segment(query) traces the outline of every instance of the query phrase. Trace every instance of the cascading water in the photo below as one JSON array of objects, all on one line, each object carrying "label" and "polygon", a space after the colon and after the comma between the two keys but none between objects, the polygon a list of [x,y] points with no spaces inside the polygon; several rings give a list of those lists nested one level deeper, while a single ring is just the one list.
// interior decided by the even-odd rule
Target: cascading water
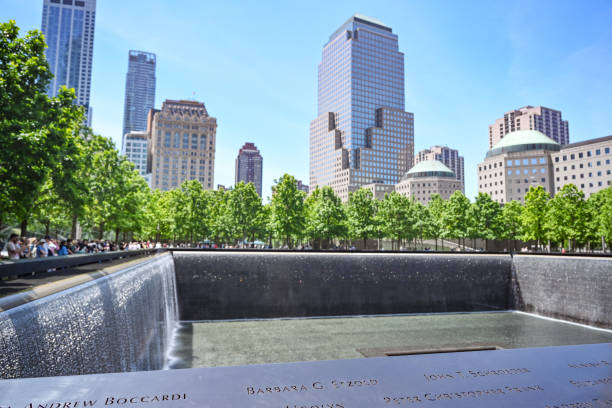
[{"label": "cascading water", "polygon": [[0,378],[14,378],[150,370],[164,368],[173,333],[178,317],[174,263],[171,254],[166,254],[92,281],[19,306],[0,313]]}]

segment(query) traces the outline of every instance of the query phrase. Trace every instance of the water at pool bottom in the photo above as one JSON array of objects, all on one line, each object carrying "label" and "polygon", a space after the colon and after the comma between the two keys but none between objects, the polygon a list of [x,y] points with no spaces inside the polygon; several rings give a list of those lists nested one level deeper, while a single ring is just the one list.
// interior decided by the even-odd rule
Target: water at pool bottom
[{"label": "water at pool bottom", "polygon": [[180,322],[175,338],[175,343],[170,353],[169,368],[207,367],[360,358],[419,352],[454,351],[484,348],[519,348],[612,342],[612,331],[596,329],[518,312],[504,312],[348,317],[189,322]]}]

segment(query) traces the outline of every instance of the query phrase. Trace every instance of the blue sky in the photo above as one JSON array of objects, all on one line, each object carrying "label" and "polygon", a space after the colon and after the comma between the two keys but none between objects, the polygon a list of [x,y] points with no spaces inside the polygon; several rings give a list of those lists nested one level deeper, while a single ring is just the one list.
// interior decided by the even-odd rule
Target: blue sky
[{"label": "blue sky", "polygon": [[[308,158],[309,122],[316,117],[317,64],[328,36],[355,12],[371,16],[390,26],[399,37],[400,51],[405,54],[406,110],[415,114],[415,151],[437,144],[458,148],[465,157],[466,196],[473,198],[477,193],[476,167],[488,150],[488,125],[509,110],[527,105],[541,105],[560,110],[569,122],[571,143],[612,134],[612,1],[523,1],[503,2],[481,1],[310,1],[306,2],[167,0],[98,0],[93,62],[91,99],[94,131],[111,138],[120,146],[128,49],[137,49],[157,53],[157,77],[156,108],[166,99],[196,99],[205,103],[210,114],[218,119],[215,184],[234,184],[234,160],[244,141],[255,142],[264,157],[264,197],[269,196],[272,182],[286,172],[308,183]],[[0,0],[0,21],[14,19],[23,30],[40,29],[42,0]]]}]

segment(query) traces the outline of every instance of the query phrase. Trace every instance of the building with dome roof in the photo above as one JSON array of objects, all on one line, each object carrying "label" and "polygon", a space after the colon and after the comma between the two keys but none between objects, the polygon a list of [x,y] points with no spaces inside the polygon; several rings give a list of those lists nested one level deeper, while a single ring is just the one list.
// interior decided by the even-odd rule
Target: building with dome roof
[{"label": "building with dome roof", "polygon": [[533,186],[541,186],[552,195],[554,194],[554,178],[551,154],[561,150],[561,145],[541,132],[534,130],[522,130],[508,133],[505,137],[495,144],[487,153],[484,161],[478,165],[478,191],[490,195],[495,202],[504,203],[513,200],[524,202],[524,194]]},{"label": "building with dome roof", "polygon": [[428,160],[420,162],[405,173],[401,180],[395,187],[396,192],[407,197],[413,197],[418,201],[425,205],[429,202],[432,194],[438,194],[444,199],[448,199],[456,190],[463,191],[463,182],[457,179],[455,172],[454,172],[441,162],[437,160]]}]

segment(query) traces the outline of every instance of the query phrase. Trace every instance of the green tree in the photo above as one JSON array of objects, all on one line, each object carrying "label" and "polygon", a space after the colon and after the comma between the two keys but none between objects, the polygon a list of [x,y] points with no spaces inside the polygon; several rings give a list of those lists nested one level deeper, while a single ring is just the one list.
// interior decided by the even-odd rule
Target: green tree
[{"label": "green tree", "polygon": [[185,237],[193,245],[195,242],[208,237],[210,233],[210,221],[209,216],[212,202],[213,202],[211,193],[203,188],[202,184],[197,180],[186,180],[181,185],[182,199],[182,203],[184,207],[185,224],[182,231]]},{"label": "green tree", "polygon": [[23,38],[19,38],[19,29],[13,20],[0,24],[0,147],[0,225],[10,212],[21,222],[22,235],[26,235],[32,206],[45,182],[50,171],[55,168],[70,140],[69,136],[79,131],[83,111],[73,103],[75,91],[62,88],[57,98],[47,98],[46,89],[52,76],[44,55],[45,43],[42,35],[38,30],[31,31]]},{"label": "green tree", "polygon": [[414,208],[410,199],[396,192],[390,194],[386,194],[384,199],[379,203],[378,216],[382,224],[382,229],[385,236],[392,239],[392,247],[393,241],[397,241],[397,249],[400,248],[403,239],[412,239],[416,236]]},{"label": "green tree", "polygon": [[442,222],[445,229],[445,236],[455,238],[459,241],[463,238],[463,246],[465,249],[465,239],[468,235],[468,230],[470,223],[470,217],[469,212],[470,206],[470,202],[461,191],[457,190],[451,196],[445,203],[445,209],[443,213]]},{"label": "green tree", "polygon": [[297,182],[293,176],[286,174],[280,179],[276,181],[276,184],[272,187],[271,212],[270,224],[276,235],[289,247],[293,247],[293,242],[292,238],[300,238],[303,234],[305,223],[305,212],[304,203],[305,193],[297,189]]},{"label": "green tree", "polygon": [[591,227],[596,235],[601,238],[602,248],[604,250],[607,242],[608,249],[612,248],[612,187],[609,187],[590,196],[587,202],[591,213]]},{"label": "green tree", "polygon": [[211,237],[213,237],[216,244],[223,244],[229,242],[231,239],[231,231],[229,227],[231,223],[228,217],[227,207],[229,198],[229,193],[222,189],[220,190],[216,190],[212,192],[210,219]]},{"label": "green tree", "polygon": [[540,245],[547,237],[546,218],[548,207],[549,195],[542,186],[533,187],[532,185],[525,196],[525,203],[521,217],[523,236],[523,240],[536,240],[538,249]]},{"label": "green tree", "polygon": [[[428,236],[431,231],[432,227],[432,217],[429,211],[429,208],[412,198],[412,202],[411,205],[413,209],[413,213],[415,236],[415,241],[417,237],[420,241],[421,249],[423,248],[423,238]],[[415,247],[416,250],[416,244]]]},{"label": "green tree", "polygon": [[321,188],[316,188],[305,201],[306,213],[306,232],[313,241],[315,248],[321,247],[328,247],[332,239],[345,237],[347,233],[346,214],[340,198],[336,196],[332,188],[328,186],[324,186]]},{"label": "green tree", "polygon": [[262,210],[261,198],[259,196],[253,183],[238,182],[229,193],[227,204],[228,218],[230,223],[229,227],[232,237],[236,240],[255,240],[255,235],[258,229],[258,221],[259,214]]},{"label": "green tree", "polygon": [[120,156],[119,160],[118,185],[116,202],[118,206],[111,219],[112,227],[115,232],[115,241],[119,243],[119,233],[130,234],[132,237],[141,233],[143,229],[143,224],[145,220],[145,210],[146,200],[150,191],[148,185],[142,176],[133,168],[133,164],[126,160],[124,156]]},{"label": "green tree", "polygon": [[125,220],[137,215],[129,213],[140,208],[144,209],[144,203],[141,207],[128,201],[131,200],[139,201],[134,195],[142,195],[143,184],[132,180],[136,175],[133,169],[133,164],[127,161],[124,156],[120,156],[111,140],[98,135],[92,135],[89,140],[90,166],[88,173],[88,183],[91,196],[86,208],[87,225],[97,229],[99,239],[104,238],[104,232],[110,230],[116,233],[130,224]]},{"label": "green tree", "polygon": [[363,240],[363,248],[366,248],[368,238],[375,235],[375,225],[376,203],[373,199],[373,194],[369,189],[362,188],[349,194],[349,199],[347,205],[347,216],[348,232],[351,239],[359,239]]},{"label": "green tree", "polygon": [[86,207],[91,197],[89,193],[89,179],[88,175],[91,155],[89,143],[90,137],[92,133],[90,129],[81,129],[82,135],[74,133],[67,135],[65,146],[62,149],[64,153],[51,173],[51,177],[53,182],[53,188],[65,207],[70,218],[71,228],[71,237],[78,238],[77,233],[78,221],[84,216]]},{"label": "green tree", "polygon": [[[515,241],[521,238],[521,217],[523,209],[522,205],[518,202],[513,200],[504,204],[501,213],[501,238],[507,241],[512,240],[513,241],[512,248],[515,246]],[[508,241],[506,247],[510,248]]]},{"label": "green tree", "polygon": [[444,223],[445,206],[445,202],[439,194],[432,194],[429,203],[428,201],[429,222],[426,230],[428,238],[433,238],[435,241],[435,250],[438,251],[438,239],[443,238],[445,233]]},{"label": "green tree", "polygon": [[498,239],[501,234],[501,207],[497,202],[493,201],[489,194],[479,193],[474,203],[471,204],[468,212],[469,216],[469,224],[468,233],[471,238],[479,238],[485,240],[485,249],[488,250],[488,240]]},{"label": "green tree", "polygon": [[587,234],[590,214],[584,197],[584,193],[572,184],[565,184],[549,202],[546,218],[546,223],[552,240],[558,242],[564,247],[567,242],[568,249],[575,250],[577,241],[585,241]]},{"label": "green tree", "polygon": [[143,232],[144,236],[157,242],[172,238],[172,229],[173,225],[172,212],[172,208],[170,204],[170,194],[157,190],[149,192],[146,201],[144,223],[144,228]]}]

